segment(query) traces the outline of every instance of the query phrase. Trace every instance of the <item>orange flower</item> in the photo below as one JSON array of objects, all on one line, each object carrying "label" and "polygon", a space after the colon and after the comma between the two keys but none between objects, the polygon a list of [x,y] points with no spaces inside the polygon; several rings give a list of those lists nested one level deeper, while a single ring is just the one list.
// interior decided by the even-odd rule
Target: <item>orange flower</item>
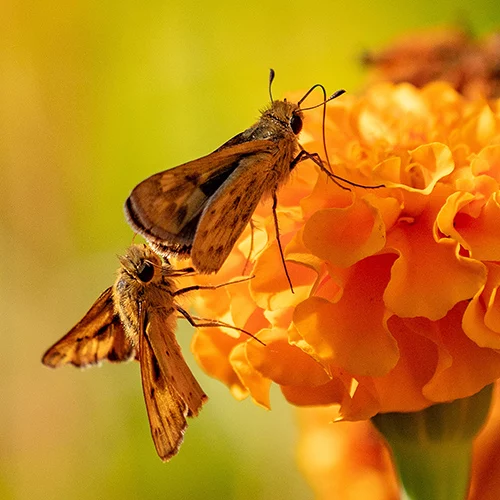
[{"label": "orange flower", "polygon": [[[327,500],[341,498],[358,499],[391,500],[400,498],[398,482],[386,442],[370,422],[342,422],[331,425],[331,408],[310,408],[298,410],[300,433],[298,448],[298,464],[315,493],[317,500]],[[475,440],[471,476],[471,486],[467,499],[472,500],[493,500],[500,497],[500,432],[500,410],[499,387],[497,386],[492,410],[484,427]]]},{"label": "orange flower", "polygon": [[390,453],[383,439],[370,422],[342,422],[332,425],[330,418],[331,413],[328,408],[309,408],[299,410],[300,437],[297,452],[299,467],[314,491],[316,500],[348,499],[353,500],[396,500],[400,498],[398,481],[391,460]]},{"label": "orange flower", "polygon": [[421,31],[411,35],[406,35],[379,53],[368,53],[363,56],[364,62],[372,68],[372,79],[387,80],[395,83],[408,82],[418,87],[422,87],[430,82],[440,80],[449,82],[457,91],[469,97],[500,97],[500,75],[498,70],[500,63],[500,33],[494,33],[483,39],[476,39],[466,30],[446,28]]},{"label": "orange flower", "polygon": [[[290,184],[280,191],[278,211],[280,235],[295,293],[289,290],[278,250],[269,202],[260,206],[254,217],[255,234],[248,228],[215,280],[223,283],[242,273],[251,248],[252,280],[201,294],[196,304],[198,314],[229,322],[255,334],[266,346],[230,331],[200,329],[196,332],[192,348],[200,364],[210,374],[227,384],[238,399],[249,395],[259,404],[269,408],[269,389],[272,382],[279,384],[286,399],[294,405],[335,405],[335,419],[364,420],[380,412],[418,411],[435,403],[471,396],[500,376],[500,306],[497,290],[500,284],[500,113],[499,102],[467,101],[447,84],[436,83],[419,90],[408,84],[381,84],[371,88],[363,97],[345,96],[328,105],[327,131],[329,153],[336,175],[364,185],[386,184],[383,189],[340,188],[308,161],[297,166]],[[308,151],[321,151],[321,120],[310,111],[300,140]]]}]

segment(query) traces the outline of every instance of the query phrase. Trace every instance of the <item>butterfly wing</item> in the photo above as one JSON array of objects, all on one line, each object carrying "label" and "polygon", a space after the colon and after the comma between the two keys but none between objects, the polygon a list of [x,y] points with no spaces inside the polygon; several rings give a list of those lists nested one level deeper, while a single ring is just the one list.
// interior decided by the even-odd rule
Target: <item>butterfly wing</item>
[{"label": "butterfly wing", "polygon": [[171,319],[157,309],[145,314],[144,330],[140,336],[140,358],[143,389],[153,439],[158,454],[162,460],[166,461],[176,454],[183,440],[184,433],[187,427],[186,416],[196,416],[203,403],[207,398],[185,362],[175,339]]},{"label": "butterfly wing", "polygon": [[197,270],[203,273],[217,272],[225,261],[231,250],[252,216],[264,193],[271,190],[276,184],[272,171],[272,156],[268,151],[264,151],[247,158],[241,160],[238,168],[227,179],[222,186],[210,199],[204,209],[199,222],[191,253],[193,263]]},{"label": "butterfly wing", "polygon": [[238,135],[216,151],[206,156],[152,176],[135,187],[125,204],[125,212],[128,222],[135,231],[144,236],[159,253],[167,256],[171,253],[189,254],[195,236],[202,211],[210,199],[239,166],[242,160],[268,150],[273,145],[268,140],[255,140],[238,143]]},{"label": "butterfly wing", "polygon": [[118,315],[114,312],[112,287],[110,287],[101,294],[81,321],[70,330],[66,335],[47,350],[42,359],[43,364],[54,368],[67,364],[71,364],[80,367],[96,364],[105,359],[115,363],[130,359],[136,352],[126,336]]}]

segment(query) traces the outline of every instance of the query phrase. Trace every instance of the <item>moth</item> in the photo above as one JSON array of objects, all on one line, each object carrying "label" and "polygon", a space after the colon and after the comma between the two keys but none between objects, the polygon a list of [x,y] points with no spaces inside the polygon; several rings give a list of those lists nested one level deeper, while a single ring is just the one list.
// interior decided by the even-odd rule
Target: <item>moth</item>
[{"label": "moth", "polygon": [[[285,100],[273,100],[271,90],[274,73],[271,69],[269,82],[270,106],[262,112],[260,119],[248,129],[232,138],[216,150],[206,156],[151,176],[136,186],[124,204],[127,221],[133,229],[144,237],[158,254],[165,256],[172,254],[191,257],[194,267],[201,273],[210,274],[219,270],[247,224],[261,199],[271,197],[273,201],[273,213],[279,250],[284,264],[283,252],[280,241],[276,211],[278,189],[286,184],[294,167],[302,160],[310,157],[332,178],[338,178],[326,169],[318,155],[308,153],[299,146],[298,137],[303,125],[303,111],[317,107],[301,108],[301,104],[314,88],[321,87],[326,97],[326,93],[321,85],[314,85],[297,104]],[[343,94],[345,90],[338,90],[320,105]],[[285,265],[286,276],[291,284]]]},{"label": "moth", "polygon": [[178,453],[187,425],[186,417],[196,417],[208,398],[185,362],[175,336],[177,313],[187,318],[193,326],[225,326],[247,333],[243,330],[215,320],[204,320],[193,317],[174,301],[177,296],[196,289],[218,287],[194,285],[178,290],[174,278],[192,273],[192,268],[175,270],[144,244],[130,246],[125,255],[119,257],[120,265],[115,283],[101,294],[84,317],[66,335],[47,350],[42,359],[43,364],[55,368],[69,363],[81,368],[104,361],[121,362],[134,358],[139,359],[143,391],[153,440],[159,457],[165,462]]}]

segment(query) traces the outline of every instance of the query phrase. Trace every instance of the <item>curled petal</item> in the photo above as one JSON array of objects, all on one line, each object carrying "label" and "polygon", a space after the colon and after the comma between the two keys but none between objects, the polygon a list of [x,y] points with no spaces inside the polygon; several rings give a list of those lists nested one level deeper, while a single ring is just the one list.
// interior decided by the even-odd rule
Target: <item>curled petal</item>
[{"label": "curled petal", "polygon": [[241,381],[250,394],[255,403],[267,409],[271,409],[269,392],[271,384],[271,380],[262,375],[259,371],[255,369],[249,361],[247,355],[245,344],[238,344],[232,351],[229,358],[231,365]]},{"label": "curled petal", "polygon": [[430,194],[439,180],[452,172],[454,168],[454,163],[452,154],[448,146],[440,143],[432,143],[420,146],[411,152],[410,157],[410,162],[406,170],[409,177],[407,185],[418,190],[423,194]]},{"label": "curled petal", "polygon": [[423,395],[431,401],[438,402],[448,401],[469,396],[477,392],[490,383],[500,377],[500,354],[493,350],[482,348],[470,340],[461,328],[463,315],[468,303],[462,302],[456,306],[441,320],[433,322],[425,318],[404,319],[406,327],[426,337],[436,345],[438,354],[437,364],[433,375],[423,388]]},{"label": "curled petal", "polygon": [[495,263],[487,263],[488,277],[487,283],[483,286],[469,303],[464,313],[463,320],[463,328],[468,337],[480,347],[488,347],[494,349],[500,349],[500,296],[499,292],[500,282],[500,266]]},{"label": "curled petal", "polygon": [[356,199],[352,205],[346,208],[320,210],[310,217],[304,228],[303,239],[305,246],[315,255],[322,259],[326,260],[339,267],[347,267],[366,257],[374,254],[385,245],[385,229],[380,211],[363,199]]},{"label": "curled petal", "polygon": [[391,279],[384,293],[384,299],[389,309],[402,317],[411,317],[422,316],[435,320],[443,317],[459,301],[473,297],[484,283],[486,278],[485,266],[481,262],[462,256],[458,244],[446,238],[435,242],[432,230],[434,219],[432,211],[428,211],[410,224],[402,222],[391,233],[388,240],[388,247],[394,249],[399,255],[392,268]]},{"label": "curled petal", "polygon": [[343,382],[340,378],[335,377],[324,385],[311,387],[307,386],[285,385],[281,385],[281,390],[287,401],[298,406],[319,406],[337,404],[341,404],[346,398],[348,394],[345,386]]},{"label": "curled petal", "polygon": [[235,398],[240,400],[248,397],[248,390],[242,382],[229,361],[229,356],[234,348],[240,342],[216,328],[204,329],[201,328],[196,331],[192,341],[191,348],[198,363],[206,373],[227,385]]},{"label": "curled petal", "polygon": [[254,301],[260,308],[272,310],[296,304],[308,297],[311,289],[316,279],[317,275],[314,270],[287,260],[286,264],[293,286],[294,294],[290,289],[285,273],[278,246],[274,241],[259,257],[253,271],[255,277],[252,281],[251,286],[251,290]]},{"label": "curled petal", "polygon": [[295,310],[294,321],[299,333],[314,350],[318,357],[344,369],[353,375],[381,376],[393,368],[398,360],[399,354],[396,342],[388,330],[385,321],[385,306],[381,299],[383,290],[387,283],[393,256],[385,255],[366,259],[353,266],[347,278],[341,299],[336,303],[317,297],[311,297],[297,306]]},{"label": "curled petal", "polygon": [[264,330],[259,333],[259,339],[264,342],[266,346],[253,342],[246,343],[246,352],[248,360],[255,369],[265,377],[281,385],[305,386],[310,387],[322,385],[328,382],[330,378],[323,366],[299,348],[289,343],[286,331],[276,329],[270,330]]}]

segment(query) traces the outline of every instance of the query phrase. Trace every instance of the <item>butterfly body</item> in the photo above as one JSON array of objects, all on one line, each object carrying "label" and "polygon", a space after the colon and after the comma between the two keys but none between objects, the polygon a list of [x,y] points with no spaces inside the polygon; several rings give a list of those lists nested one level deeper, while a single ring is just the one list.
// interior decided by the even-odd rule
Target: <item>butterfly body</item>
[{"label": "butterfly body", "polygon": [[258,122],[228,141],[212,153],[206,156],[152,176],[135,187],[125,204],[126,217],[133,229],[143,236],[159,255],[176,254],[182,256],[191,256],[193,264],[199,272],[208,274],[219,270],[250,219],[260,200],[275,195],[278,189],[288,181],[295,158],[299,150],[298,135],[302,127],[302,112],[297,104],[280,100],[272,102],[270,107],[263,111]]}]

